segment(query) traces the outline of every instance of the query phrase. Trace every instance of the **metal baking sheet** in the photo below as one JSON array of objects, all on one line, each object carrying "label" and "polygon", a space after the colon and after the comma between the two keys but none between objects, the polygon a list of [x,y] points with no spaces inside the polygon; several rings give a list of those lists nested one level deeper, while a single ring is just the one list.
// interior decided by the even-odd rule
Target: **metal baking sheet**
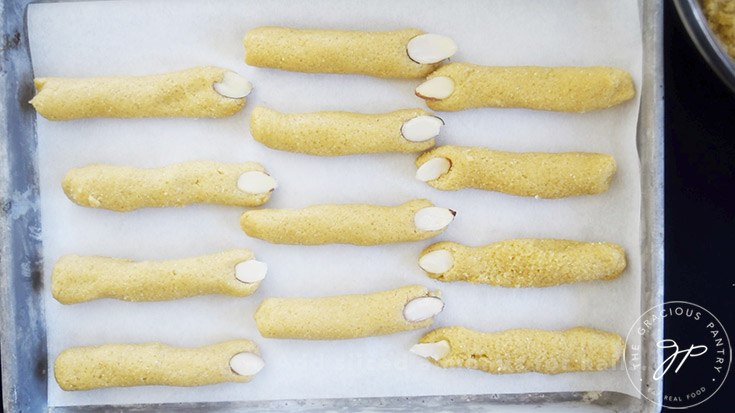
[{"label": "metal baking sheet", "polygon": [[[40,293],[42,280],[37,168],[35,148],[34,113],[26,103],[33,94],[31,70],[22,18],[26,3],[21,4],[8,4],[3,11],[3,139],[2,143],[3,187],[3,218],[7,231],[3,233],[2,267],[3,343],[3,389],[5,403],[9,409],[36,410],[46,408],[46,367],[44,318]],[[662,268],[662,128],[660,47],[661,43],[661,3],[644,1],[641,6],[644,47],[644,79],[641,91],[642,103],[639,120],[638,145],[642,171],[643,203],[641,212],[642,228],[643,281],[641,311],[661,302]],[[600,394],[572,393],[555,393],[516,395],[491,395],[372,399],[352,399],[176,405],[182,410],[232,410],[247,407],[255,409],[299,409],[310,406],[314,409],[349,407],[356,408],[381,407],[410,410],[428,407],[464,409],[487,408],[488,404],[500,403],[507,407],[511,405],[540,405],[553,407],[596,406],[604,410],[635,411],[656,409],[628,396],[604,392]],[[653,365],[658,353],[646,342],[648,350],[644,355],[647,364]],[[135,408],[154,411],[164,406],[146,405]],[[95,408],[68,407],[54,410],[75,411]],[[648,383],[657,390],[653,394],[660,395],[660,383]],[[36,372],[31,378],[29,371]]]}]

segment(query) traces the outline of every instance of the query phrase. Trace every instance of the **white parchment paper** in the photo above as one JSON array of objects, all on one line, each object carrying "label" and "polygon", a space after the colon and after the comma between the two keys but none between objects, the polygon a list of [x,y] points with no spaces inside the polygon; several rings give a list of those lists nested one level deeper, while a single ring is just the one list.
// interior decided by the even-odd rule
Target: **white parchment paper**
[{"label": "white parchment paper", "polygon": [[[481,109],[439,114],[446,122],[437,143],[488,147],[513,151],[584,151],[610,153],[617,159],[618,172],[608,193],[557,200],[532,199],[474,190],[443,192],[415,180],[414,154],[387,154],[326,158],[276,151],[255,142],[249,134],[249,113],[258,104],[285,112],[333,110],[380,113],[426,105],[412,93],[419,80],[387,80],[355,75],[303,74],[246,66],[242,38],[248,29],[261,25],[386,31],[413,26],[453,37],[460,47],[453,60],[490,65],[609,65],[629,70],[640,89],[642,48],[637,2],[596,0],[462,1],[250,1],[165,1],[65,3],[32,5],[27,15],[35,76],[145,75],[211,64],[233,69],[248,77],[256,87],[243,111],[226,119],[100,119],[50,122],[38,116],[38,130],[49,365],[49,405],[70,405],[166,402],[611,390],[637,395],[621,366],[609,371],[548,376],[534,373],[496,376],[473,370],[441,369],[407,351],[427,330],[347,341],[310,341],[263,339],[251,318],[260,301],[269,296],[318,296],[372,292],[416,283],[441,290],[447,306],[433,326],[462,325],[487,332],[520,327],[554,329],[588,326],[624,335],[640,313],[639,169],[635,141],[639,98],[611,109],[581,115],[510,109]],[[261,162],[281,184],[266,207],[298,207],[322,203],[368,203],[396,205],[414,198],[426,198],[458,212],[455,222],[439,237],[423,242],[364,247],[344,245],[302,246],[274,245],[247,237],[239,228],[240,207],[202,205],[121,213],[76,206],[64,196],[60,184],[67,169],[96,162],[149,167],[196,159]],[[216,252],[235,247],[251,248],[270,270],[258,293],[246,298],[207,296],[168,302],[134,303],[106,299],[63,307],[50,296],[50,273],[55,262],[63,253],[91,254],[145,260],[165,260]],[[66,347],[107,343],[159,341],[180,346],[199,346],[237,338],[256,340],[268,364],[252,383],[183,388],[157,386],[65,392],[58,387],[51,371],[53,360]],[[537,289],[511,289],[462,283],[445,284],[428,278],[416,264],[418,255],[429,244],[446,239],[476,246],[515,237],[547,237],[620,243],[627,250],[628,268],[618,280]]]}]

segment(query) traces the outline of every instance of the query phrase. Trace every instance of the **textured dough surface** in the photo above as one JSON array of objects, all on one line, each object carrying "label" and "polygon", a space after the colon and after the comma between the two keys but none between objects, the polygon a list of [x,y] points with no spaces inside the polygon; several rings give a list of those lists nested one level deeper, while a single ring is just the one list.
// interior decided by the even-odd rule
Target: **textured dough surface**
[{"label": "textured dough surface", "polygon": [[86,390],[100,388],[150,385],[197,386],[226,382],[250,382],[254,376],[241,376],[231,370],[229,362],[234,355],[243,352],[259,354],[257,345],[249,340],[235,340],[198,348],[179,348],[160,343],[130,344],[112,344],[70,348],[60,353],[54,364],[54,374],[57,382],[63,390]]},{"label": "textured dough surface", "polygon": [[482,283],[506,287],[544,287],[576,282],[595,280],[610,280],[618,277],[627,266],[623,248],[613,243],[599,242],[584,242],[555,239],[510,239],[479,247],[470,247],[453,242],[442,242],[431,245],[422,252],[421,256],[437,250],[451,251],[454,261],[453,267],[441,274],[426,273],[431,277],[441,281],[466,281],[472,283]]},{"label": "textured dough surface", "polygon": [[425,33],[417,29],[406,29],[394,31],[376,32],[333,30],[309,30],[278,27],[258,27],[247,32],[244,40],[245,60],[248,65],[293,71],[319,73],[361,74],[384,78],[416,78],[423,77],[432,72],[439,64],[419,64],[408,58],[407,45],[412,38]]},{"label": "textured dough surface", "polygon": [[263,337],[270,338],[322,339],[346,339],[388,334],[429,327],[433,322],[433,318],[417,322],[408,322],[403,315],[404,306],[416,297],[437,296],[418,284],[397,289],[361,295],[349,295],[314,298],[268,298],[261,303],[254,316],[257,327]]},{"label": "textured dough surface", "polygon": [[735,57],[735,0],[701,0],[700,4],[707,18],[709,26],[719,39],[723,47],[733,60]]},{"label": "textured dough surface", "polygon": [[263,107],[256,107],[252,112],[250,120],[250,131],[255,139],[269,147],[286,151],[325,156],[390,152],[418,152],[426,150],[434,146],[435,142],[434,138],[421,142],[412,142],[404,138],[400,131],[403,123],[416,117],[431,114],[421,109],[407,109],[384,114],[366,114],[342,112],[326,112],[285,114]]},{"label": "textured dough surface", "polygon": [[475,369],[495,374],[534,372],[553,374],[569,372],[596,371],[607,369],[616,365],[622,356],[626,344],[620,335],[583,327],[578,327],[561,331],[554,331],[530,329],[515,329],[492,333],[485,333],[458,326],[434,329],[420,339],[420,343],[431,343],[446,340],[450,347],[450,353],[438,360],[427,358],[433,363],[442,367],[459,367]]},{"label": "textured dough surface", "polygon": [[612,107],[635,97],[635,89],[630,73],[616,68],[598,66],[592,67],[540,67],[536,66],[514,67],[502,67],[482,66],[465,63],[451,63],[441,67],[429,75],[428,79],[438,76],[450,77],[454,83],[454,91],[449,97],[439,100],[427,100],[427,104],[431,109],[441,111],[455,111],[472,108],[487,107],[510,108],[522,108],[568,112],[584,112]]},{"label": "textured dough surface", "polygon": [[67,120],[96,117],[119,118],[161,117],[209,117],[214,118],[230,116],[241,110],[246,102],[246,98],[234,99],[225,97],[214,91],[213,84],[221,81],[228,70],[211,66],[205,66],[169,73],[145,76],[127,76],[84,78],[62,78],[48,77],[35,79],[36,95],[30,102],[40,115],[50,120]]},{"label": "textured dough surface", "polygon": [[589,194],[597,194],[607,191],[616,170],[616,162],[611,156],[604,154],[576,152],[560,153],[519,153],[499,151],[478,147],[466,147],[446,145],[436,148],[419,156],[416,161],[418,168],[430,159],[443,157],[449,159],[451,164],[449,171],[438,178],[427,182],[430,186],[444,190],[456,190],[466,188],[474,188],[505,193],[514,195],[547,198],[558,198]]},{"label": "textured dough surface", "polygon": [[246,249],[233,249],[224,252],[176,260],[153,262],[154,261],[135,262],[131,260],[96,256],[65,255],[58,260],[53,269],[51,279],[51,288],[53,296],[63,304],[72,304],[102,298],[113,298],[129,301],[160,301],[209,294],[221,294],[233,296],[247,296],[256,291],[261,282],[245,283],[235,278],[235,265],[253,259],[253,253]]},{"label": "textured dough surface", "polygon": [[286,244],[317,245],[333,243],[342,243],[360,245],[367,245],[424,240],[437,235],[444,230],[426,231],[418,229],[414,222],[414,214],[421,209],[433,206],[430,201],[423,199],[410,201],[396,207],[361,204],[331,204],[310,206],[302,209],[255,209],[244,212],[241,216],[240,225],[247,235],[274,243]]},{"label": "textured dough surface", "polygon": [[159,207],[182,206],[193,203],[213,203],[237,206],[257,206],[269,201],[270,192],[261,194],[250,194],[239,189],[237,185],[238,179],[243,173],[250,171],[266,171],[261,165],[255,162],[233,163],[224,163],[208,161],[190,161],[157,168],[143,168],[97,164],[93,164],[80,168],[74,168],[67,172],[62,183],[63,190],[69,199],[79,205],[90,207],[109,209],[124,212],[146,207]]}]

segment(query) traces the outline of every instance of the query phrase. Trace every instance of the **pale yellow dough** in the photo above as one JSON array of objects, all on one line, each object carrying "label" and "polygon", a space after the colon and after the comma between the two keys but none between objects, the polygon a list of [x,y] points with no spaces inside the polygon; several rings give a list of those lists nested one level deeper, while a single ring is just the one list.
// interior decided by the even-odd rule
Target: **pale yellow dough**
[{"label": "pale yellow dough", "polygon": [[439,64],[419,64],[409,58],[407,52],[407,44],[413,38],[426,32],[416,29],[409,29],[381,32],[373,32],[334,30],[309,30],[280,27],[258,27],[247,32],[244,41],[246,63],[253,66],[273,68],[299,72],[361,74],[384,78],[416,78],[423,77],[432,72]]},{"label": "pale yellow dough", "polygon": [[576,282],[595,280],[609,280],[617,278],[627,266],[624,249],[617,244],[602,242],[584,242],[556,239],[510,239],[479,247],[470,247],[453,242],[442,242],[431,245],[421,253],[422,257],[431,252],[439,250],[449,251],[453,258],[453,265],[448,271],[438,274],[426,272],[430,277],[443,281],[466,281],[472,283],[482,283],[506,287],[544,287]]},{"label": "pale yellow dough", "polygon": [[122,212],[148,207],[159,207],[182,206],[193,203],[212,203],[239,206],[257,206],[269,201],[270,193],[252,194],[240,190],[237,185],[239,176],[248,171],[266,171],[261,165],[255,162],[225,163],[206,161],[190,161],[157,168],[141,168],[100,164],[94,164],[69,170],[63,179],[62,186],[68,198],[79,205],[97,208],[104,208]]},{"label": "pale yellow dough", "polygon": [[246,98],[234,99],[225,97],[214,91],[213,84],[221,81],[228,70],[211,66],[205,66],[169,73],[146,76],[130,76],[79,78],[62,78],[48,77],[35,79],[36,95],[30,102],[40,115],[50,120],[67,120],[96,117],[117,118],[165,117],[209,117],[214,118],[230,116],[241,110],[246,102]]},{"label": "pale yellow dough", "polygon": [[406,304],[415,298],[439,295],[429,292],[424,286],[412,285],[397,289],[361,295],[349,295],[313,298],[268,298],[261,303],[254,316],[257,327],[263,337],[270,338],[287,338],[320,340],[345,339],[382,335],[428,327],[432,325],[433,318],[416,322],[408,322],[402,314]]},{"label": "pale yellow dough", "polygon": [[716,35],[725,49],[732,59],[735,59],[735,0],[700,0],[701,7],[707,19],[709,26]]},{"label": "pale yellow dough", "polygon": [[428,80],[438,76],[450,77],[454,83],[454,92],[446,98],[439,100],[427,100],[427,104],[431,109],[439,111],[455,111],[472,108],[487,107],[510,108],[522,108],[569,112],[583,112],[608,108],[633,98],[635,94],[635,89],[630,73],[616,68],[598,66],[592,67],[540,67],[536,66],[516,67],[502,67],[482,66],[465,63],[450,63],[439,68],[428,76]]},{"label": "pale yellow dough", "polygon": [[209,294],[221,294],[233,296],[247,296],[256,291],[261,282],[245,283],[235,278],[235,265],[253,259],[253,253],[246,249],[233,249],[219,253],[177,260],[153,262],[151,261],[135,262],[131,260],[93,256],[65,255],[58,260],[53,269],[51,279],[51,288],[53,296],[63,304],[72,304],[102,298],[113,298],[129,301],[160,301]]},{"label": "pale yellow dough", "polygon": [[198,348],[179,348],[160,343],[130,344],[112,344],[70,348],[60,353],[54,364],[54,374],[57,382],[62,389],[68,391],[115,387],[124,387],[150,385],[197,386],[226,382],[250,382],[254,376],[241,376],[232,371],[229,362],[234,355],[245,352],[259,354],[259,350],[255,343],[249,340],[235,340]]},{"label": "pale yellow dough", "polygon": [[416,117],[431,114],[421,109],[407,109],[384,114],[367,114],[339,112],[294,113],[290,114],[282,113],[263,107],[255,107],[251,115],[250,122],[250,131],[255,139],[269,147],[280,150],[325,156],[390,152],[418,152],[426,150],[434,146],[435,142],[434,138],[421,142],[412,142],[404,138],[401,133],[403,123]]},{"label": "pale yellow dough", "polygon": [[589,194],[599,194],[607,190],[616,171],[616,162],[611,156],[604,154],[576,152],[560,153],[519,153],[498,151],[485,148],[444,145],[436,148],[419,156],[416,161],[417,167],[434,158],[447,158],[451,164],[449,171],[438,178],[427,182],[431,186],[444,190],[456,190],[466,188],[474,188],[523,196],[546,198],[558,198]]},{"label": "pale yellow dough", "polygon": [[241,216],[240,225],[247,235],[274,243],[285,244],[316,245],[335,243],[342,243],[360,245],[369,245],[424,240],[437,235],[445,229],[426,231],[418,229],[414,222],[414,214],[421,209],[433,206],[430,201],[423,199],[410,201],[396,207],[361,204],[338,204],[316,205],[300,209],[255,209],[244,212]]},{"label": "pale yellow dough", "polygon": [[446,340],[451,348],[449,354],[437,360],[426,358],[431,362],[442,367],[460,367],[480,370],[494,374],[537,372],[547,374],[555,374],[569,372],[598,371],[611,368],[619,362],[625,347],[625,342],[619,335],[583,327],[578,327],[561,331],[554,331],[530,329],[515,329],[492,333],[485,333],[458,326],[435,329],[420,339],[420,343],[433,343]]}]

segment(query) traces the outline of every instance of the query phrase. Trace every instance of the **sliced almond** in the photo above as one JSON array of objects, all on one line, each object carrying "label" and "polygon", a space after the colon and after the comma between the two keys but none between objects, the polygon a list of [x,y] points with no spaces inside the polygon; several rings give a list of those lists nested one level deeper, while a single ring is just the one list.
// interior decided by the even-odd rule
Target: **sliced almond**
[{"label": "sliced almond", "polygon": [[441,126],[444,126],[444,121],[439,117],[428,115],[422,115],[404,122],[401,128],[401,135],[407,140],[414,142],[420,142],[428,140],[435,137],[439,134]]},{"label": "sliced almond", "polygon": [[420,343],[415,345],[411,347],[410,351],[415,354],[425,358],[431,358],[435,360],[439,360],[444,357],[450,353],[450,346],[447,340],[443,340],[433,343]]},{"label": "sliced almond", "polygon": [[246,283],[254,283],[262,280],[265,278],[267,271],[267,264],[256,260],[250,260],[238,263],[235,267],[235,277],[240,281]]},{"label": "sliced almond", "polygon": [[258,373],[265,366],[265,362],[259,355],[248,352],[242,352],[234,355],[229,362],[231,370],[235,373],[242,376],[252,376]]},{"label": "sliced almond", "polygon": [[419,64],[431,64],[439,62],[453,56],[457,50],[457,46],[453,39],[446,36],[435,34],[425,34],[414,37],[407,43],[407,53],[410,59]]},{"label": "sliced almond", "polygon": [[243,98],[249,95],[253,88],[252,84],[244,77],[234,72],[225,72],[225,73],[221,82],[215,82],[213,86],[215,91],[221,95],[228,98],[238,99]]},{"label": "sliced almond", "polygon": [[237,185],[239,189],[247,193],[256,194],[266,193],[274,190],[277,186],[277,181],[269,175],[261,171],[250,171],[242,174],[238,179]]},{"label": "sliced almond", "polygon": [[444,76],[436,76],[421,83],[415,90],[415,94],[422,99],[431,100],[440,100],[448,97],[454,92],[454,82],[451,78]]},{"label": "sliced almond", "polygon": [[406,320],[410,322],[417,322],[429,319],[440,313],[444,307],[444,302],[439,297],[429,296],[424,296],[413,299],[406,304],[403,311],[403,315]]},{"label": "sliced almond", "polygon": [[418,168],[415,177],[419,180],[425,182],[437,179],[444,174],[448,172],[451,167],[451,162],[445,158],[433,158],[423,164]]},{"label": "sliced almond", "polygon": [[416,212],[414,219],[415,224],[418,229],[426,231],[434,231],[443,229],[452,222],[456,213],[450,209],[438,207],[426,207]]},{"label": "sliced almond", "polygon": [[447,272],[452,268],[454,261],[452,253],[447,250],[440,249],[428,253],[420,257],[418,264],[424,270],[429,273],[440,274]]}]

